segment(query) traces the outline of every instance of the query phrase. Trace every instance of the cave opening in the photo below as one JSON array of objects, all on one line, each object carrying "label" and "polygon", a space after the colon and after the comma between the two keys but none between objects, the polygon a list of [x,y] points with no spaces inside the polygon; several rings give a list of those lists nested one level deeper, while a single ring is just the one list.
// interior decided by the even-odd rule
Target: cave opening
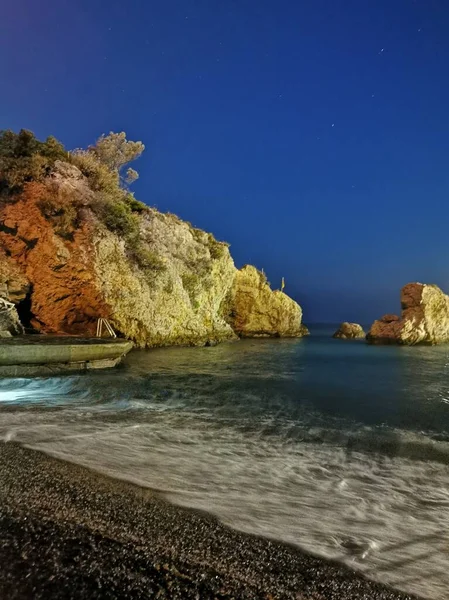
[{"label": "cave opening", "polygon": [[32,321],[35,317],[31,309],[32,305],[32,289],[31,287],[25,298],[16,305],[16,309],[21,323],[25,329],[25,333],[35,333],[36,331],[32,325]]}]

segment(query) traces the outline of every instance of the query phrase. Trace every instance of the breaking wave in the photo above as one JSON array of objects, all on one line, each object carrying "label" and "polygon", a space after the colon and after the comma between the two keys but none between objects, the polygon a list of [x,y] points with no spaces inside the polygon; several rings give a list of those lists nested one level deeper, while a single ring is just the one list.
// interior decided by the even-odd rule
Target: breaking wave
[{"label": "breaking wave", "polygon": [[207,349],[182,349],[133,353],[124,367],[113,372],[47,379],[17,379],[0,381],[0,439],[17,441],[50,454],[163,492],[172,502],[210,511],[232,527],[296,544],[314,553],[338,559],[376,579],[435,600],[446,599],[449,583],[449,408],[445,400],[449,395],[445,380],[446,354],[440,349],[384,349],[318,340],[248,342]]}]

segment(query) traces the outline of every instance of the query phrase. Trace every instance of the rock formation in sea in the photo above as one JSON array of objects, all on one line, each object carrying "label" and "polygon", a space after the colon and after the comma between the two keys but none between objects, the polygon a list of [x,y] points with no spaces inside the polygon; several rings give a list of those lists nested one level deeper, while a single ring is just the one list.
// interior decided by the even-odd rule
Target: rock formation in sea
[{"label": "rock formation in sea", "polygon": [[418,283],[409,283],[402,288],[401,295],[401,306],[402,310],[401,317],[389,314],[374,322],[367,335],[367,339],[370,343],[399,344],[407,345],[424,344],[433,344],[449,342],[449,298],[438,286]]},{"label": "rock formation in sea", "polygon": [[356,339],[365,338],[366,334],[360,324],[355,323],[343,322],[339,327],[332,337],[338,339]]},{"label": "rock formation in sea", "polygon": [[300,337],[308,333],[307,328],[301,323],[302,317],[302,309],[297,303],[280,290],[272,291],[264,274],[251,265],[246,265],[235,274],[232,287],[227,298],[227,309],[226,318],[236,333],[241,337]]},{"label": "rock formation in sea", "polygon": [[306,332],[301,323],[302,311],[298,304],[281,292],[273,291],[254,267],[236,269],[227,244],[171,214],[165,214],[136,200],[128,188],[130,180],[138,175],[130,168],[123,175],[122,166],[141,153],[144,145],[127,141],[124,133],[104,136],[88,150],[69,153],[52,137],[41,143],[29,132],[14,133],[0,131],[0,285],[0,296],[15,303],[23,325],[42,333],[95,335],[97,318],[107,318],[116,331],[142,347],[211,344],[250,335],[299,336]]}]

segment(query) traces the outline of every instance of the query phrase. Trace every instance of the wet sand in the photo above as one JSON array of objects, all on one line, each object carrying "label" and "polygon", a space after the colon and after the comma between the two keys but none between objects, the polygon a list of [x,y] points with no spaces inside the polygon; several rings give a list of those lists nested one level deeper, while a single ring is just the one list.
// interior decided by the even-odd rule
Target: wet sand
[{"label": "wet sand", "polygon": [[94,599],[101,598],[246,599],[345,600],[402,600],[415,598],[370,581],[338,564],[314,557],[293,547],[231,530],[210,516],[172,505],[151,491],[103,476],[78,466],[60,461],[12,443],[0,443],[0,599]]}]

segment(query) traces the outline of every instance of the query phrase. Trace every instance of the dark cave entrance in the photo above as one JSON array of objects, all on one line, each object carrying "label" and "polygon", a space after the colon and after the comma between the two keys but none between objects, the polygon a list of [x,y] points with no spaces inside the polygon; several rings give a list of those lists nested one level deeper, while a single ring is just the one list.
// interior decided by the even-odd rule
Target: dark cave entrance
[{"label": "dark cave entrance", "polygon": [[16,305],[16,308],[20,321],[25,329],[25,333],[35,333],[35,330],[32,325],[31,322],[35,317],[31,310],[32,300],[31,301],[32,293],[32,289],[31,287],[25,298]]}]

